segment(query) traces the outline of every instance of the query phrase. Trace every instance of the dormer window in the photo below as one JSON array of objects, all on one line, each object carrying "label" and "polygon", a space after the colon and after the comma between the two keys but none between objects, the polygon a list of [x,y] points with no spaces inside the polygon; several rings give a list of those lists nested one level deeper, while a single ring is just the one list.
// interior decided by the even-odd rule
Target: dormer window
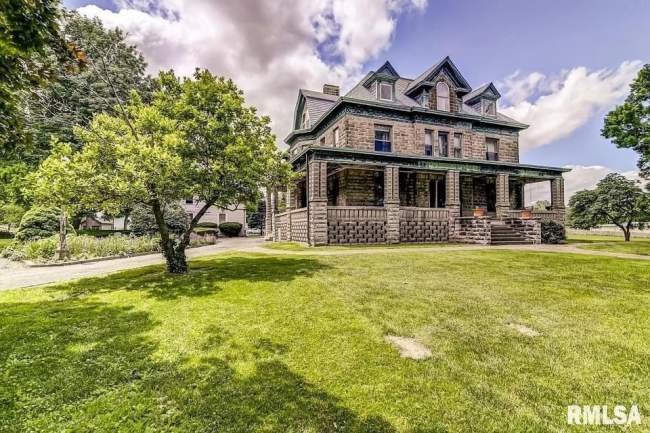
[{"label": "dormer window", "polygon": [[421,106],[426,107],[424,108],[429,108],[429,95],[427,91],[426,90],[422,92],[421,97]]},{"label": "dormer window", "polygon": [[391,101],[393,101],[393,85],[390,83],[383,82],[379,82],[378,87],[378,96],[380,100]]},{"label": "dormer window", "polygon": [[440,111],[449,111],[449,86],[441,81],[436,84],[436,109]]},{"label": "dormer window", "polygon": [[308,111],[304,110],[306,111],[303,111],[301,122],[301,129],[306,129],[310,127],[310,119]]}]

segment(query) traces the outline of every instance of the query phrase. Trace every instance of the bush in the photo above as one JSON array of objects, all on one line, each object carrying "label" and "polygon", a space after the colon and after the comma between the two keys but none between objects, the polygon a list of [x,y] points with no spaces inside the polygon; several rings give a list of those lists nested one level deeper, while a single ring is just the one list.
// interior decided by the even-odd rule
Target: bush
[{"label": "bush", "polygon": [[199,227],[212,228],[217,229],[219,226],[219,224],[214,222],[198,222],[195,227]]},{"label": "bush", "polygon": [[197,234],[202,235],[210,234],[214,235],[218,235],[219,232],[217,228],[205,227],[196,227],[192,230]]},{"label": "bush", "polygon": [[0,231],[0,239],[13,239],[14,237],[14,235],[12,233],[4,231]]},{"label": "bush", "polygon": [[56,208],[35,207],[26,212],[23,216],[15,236],[18,241],[24,242],[30,240],[34,240],[46,238],[59,231],[59,226],[60,210]]},{"label": "bush", "polygon": [[113,236],[117,234],[128,235],[131,233],[131,230],[110,230],[88,229],[82,229],[77,231],[77,235],[84,235],[96,237],[104,237]]},{"label": "bush", "polygon": [[564,226],[557,222],[552,220],[545,220],[541,222],[541,235],[542,243],[547,244],[555,244],[564,243],[566,238],[566,234]]},{"label": "bush", "polygon": [[[70,254],[70,259],[75,260],[90,258],[113,256],[125,256],[139,253],[156,252],[161,251],[159,237],[139,237],[115,236],[103,238],[88,236],[69,235],[67,242],[68,250]],[[47,238],[26,242],[21,244],[15,242],[2,252],[3,256],[13,260],[29,260],[45,262],[54,260],[59,238],[55,235]]]},{"label": "bush", "polygon": [[[135,236],[152,235],[158,233],[158,228],[152,211],[149,206],[139,205],[134,208],[130,215],[131,223],[131,231]],[[176,203],[164,206],[164,218],[167,225],[172,233],[181,233],[189,226],[188,216],[180,205]]]},{"label": "bush", "polygon": [[238,236],[242,228],[242,224],[235,222],[226,222],[219,224],[219,229],[221,233],[228,237],[233,237]]}]

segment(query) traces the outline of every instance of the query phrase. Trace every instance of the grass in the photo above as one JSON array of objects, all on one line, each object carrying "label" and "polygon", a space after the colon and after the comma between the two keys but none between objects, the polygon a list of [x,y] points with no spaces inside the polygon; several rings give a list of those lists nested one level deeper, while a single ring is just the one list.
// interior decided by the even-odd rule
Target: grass
[{"label": "grass", "polygon": [[[448,252],[444,254],[393,251],[351,256],[311,256],[234,254],[192,261],[189,275],[171,277],[160,267],[150,267],[64,285],[0,292],[0,431],[151,432],[521,432],[574,431],[565,425],[568,404],[638,404],[643,417],[650,413],[650,264],[643,261],[577,255],[506,251]],[[432,349],[433,357],[425,361],[404,360],[382,339],[385,334],[413,336]],[[508,326],[509,322],[522,323],[544,334],[539,337],[527,337]],[[589,432],[611,432],[611,426],[594,427]],[[643,424],[626,431],[647,431]]]},{"label": "grass", "polygon": [[571,243],[585,244],[578,247],[584,249],[615,252],[631,254],[650,255],[650,238],[644,237],[632,237],[629,242],[625,242],[623,237],[596,235],[582,235],[569,234],[568,242]]},{"label": "grass", "polygon": [[0,238],[0,251],[12,243],[13,239],[7,238]]}]

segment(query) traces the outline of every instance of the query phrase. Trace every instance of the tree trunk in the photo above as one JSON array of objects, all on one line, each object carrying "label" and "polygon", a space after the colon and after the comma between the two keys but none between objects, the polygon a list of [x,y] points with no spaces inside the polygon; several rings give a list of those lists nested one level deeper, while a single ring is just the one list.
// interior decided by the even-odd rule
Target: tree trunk
[{"label": "tree trunk", "polygon": [[59,239],[59,244],[57,252],[58,254],[58,260],[64,260],[68,257],[67,246],[67,216],[65,211],[62,211],[60,216]]},{"label": "tree trunk", "polygon": [[623,229],[624,233],[624,237],[626,242],[629,242],[630,240],[630,234],[631,236],[630,230],[628,227],[627,229]]},{"label": "tree trunk", "polygon": [[[170,245],[169,248],[164,251],[167,267],[168,272],[174,274],[182,274],[188,272],[188,268],[187,261],[185,253],[185,249],[182,245],[178,245],[175,247]],[[173,241],[169,242],[173,244]]]},{"label": "tree trunk", "polygon": [[163,209],[161,203],[155,199],[152,203],[152,208],[159,230],[161,237],[161,246],[163,250],[163,254],[166,260],[168,272],[174,274],[182,274],[188,272],[188,267],[185,252],[186,245],[181,238],[177,244],[170,235],[169,229],[164,219]]}]

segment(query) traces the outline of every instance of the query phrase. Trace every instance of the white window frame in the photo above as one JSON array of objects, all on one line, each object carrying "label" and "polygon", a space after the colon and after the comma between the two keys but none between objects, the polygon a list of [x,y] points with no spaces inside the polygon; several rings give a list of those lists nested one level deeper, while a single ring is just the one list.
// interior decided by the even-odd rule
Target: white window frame
[{"label": "white window frame", "polygon": [[[449,112],[450,110],[450,89],[448,85],[443,81],[439,81],[436,85],[436,109],[440,111],[444,111]],[[440,90],[443,85],[446,90],[447,96],[440,96]]]},{"label": "white window frame", "polygon": [[[452,153],[456,158],[455,154],[455,150],[459,148],[459,152],[461,158],[462,156],[463,138],[463,134],[461,133],[453,133]],[[458,136],[458,146],[456,146],[456,139]]]},{"label": "white window frame", "polygon": [[424,140],[425,154],[426,156],[427,147],[430,147],[431,151],[431,155],[429,156],[433,156],[434,152],[433,140],[434,138],[434,131],[426,128],[425,133]]},{"label": "white window frame", "polygon": [[[496,116],[496,102],[492,100],[488,99],[484,99],[483,102],[483,114],[490,116]],[[491,104],[494,108],[494,112],[493,113],[489,113],[488,108]]]},{"label": "white window frame", "polygon": [[[384,82],[380,82],[379,81],[377,90],[378,94],[378,99],[380,100],[389,101],[393,101],[393,85],[390,83]],[[387,99],[382,97],[382,87],[385,86],[389,88],[390,90],[390,98]]]}]

